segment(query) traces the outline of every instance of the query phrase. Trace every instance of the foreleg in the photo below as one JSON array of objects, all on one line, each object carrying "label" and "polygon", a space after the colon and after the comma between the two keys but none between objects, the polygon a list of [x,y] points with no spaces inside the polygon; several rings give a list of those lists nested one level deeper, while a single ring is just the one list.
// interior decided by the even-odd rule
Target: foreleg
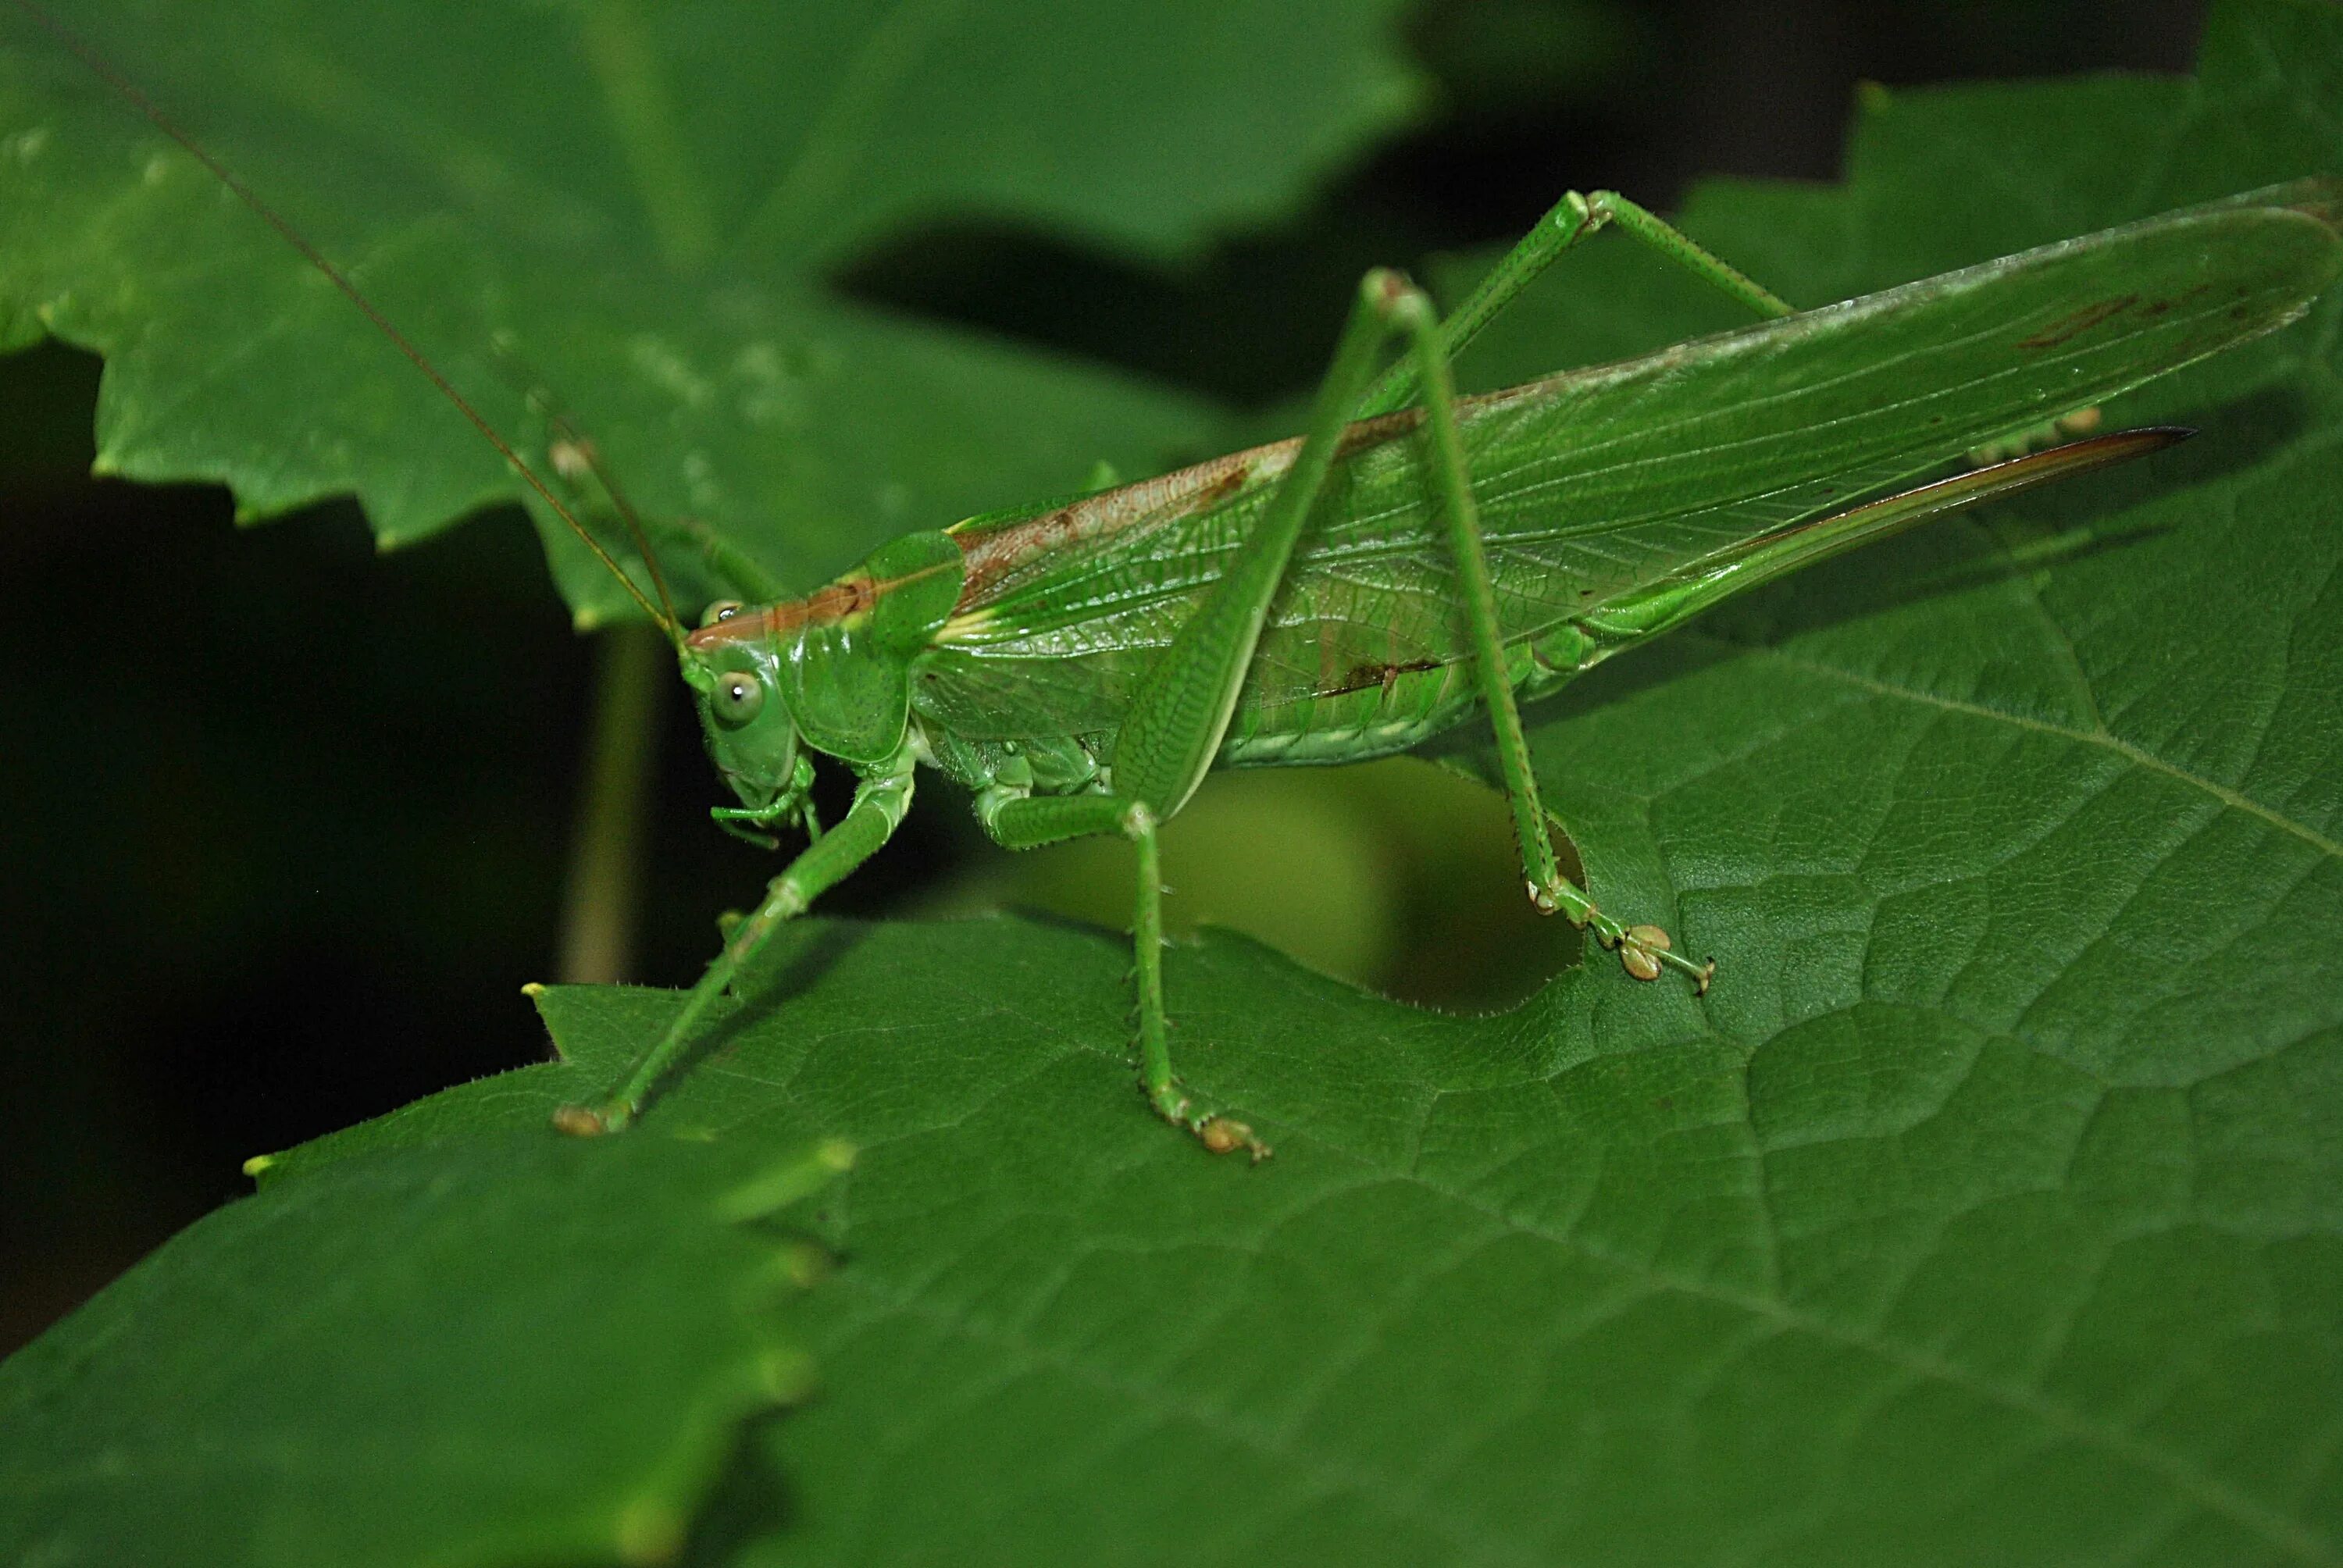
[{"label": "foreleg", "polygon": [[697,1039],[701,1022],[740,970],[781,924],[802,913],[814,899],[854,871],[890,838],[908,809],[912,795],[912,760],[907,752],[860,782],[851,806],[837,825],[801,852],[770,884],[758,909],[732,928],[721,950],[689,993],[682,1010],[661,1040],[608,1097],[591,1105],[566,1105],[555,1113],[555,1125],[570,1133],[590,1134],[621,1130],[636,1120],[653,1093],[674,1072]]}]

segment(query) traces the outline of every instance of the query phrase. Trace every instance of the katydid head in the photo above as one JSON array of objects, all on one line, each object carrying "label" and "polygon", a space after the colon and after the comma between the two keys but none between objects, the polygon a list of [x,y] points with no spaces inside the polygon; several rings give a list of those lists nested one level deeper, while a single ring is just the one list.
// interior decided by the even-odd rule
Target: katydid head
[{"label": "katydid head", "polygon": [[[685,641],[680,658],[684,679],[694,690],[709,756],[743,806],[740,819],[769,823],[799,812],[810,771],[803,762],[798,728],[779,689],[779,648],[769,638],[719,639],[696,637]],[[721,601],[709,608],[701,622],[703,630],[730,620],[743,611],[736,601]]]},{"label": "katydid head", "polygon": [[792,817],[808,820],[812,751],[833,757],[860,770],[886,768],[910,740],[911,669],[956,605],[963,580],[962,552],[948,534],[931,532],[905,536],[885,546],[853,569],[807,597],[751,608],[729,600],[712,605],[679,648],[684,678],[696,692],[709,754],[743,806],[717,811],[718,820],[734,831],[749,823],[761,827]]}]

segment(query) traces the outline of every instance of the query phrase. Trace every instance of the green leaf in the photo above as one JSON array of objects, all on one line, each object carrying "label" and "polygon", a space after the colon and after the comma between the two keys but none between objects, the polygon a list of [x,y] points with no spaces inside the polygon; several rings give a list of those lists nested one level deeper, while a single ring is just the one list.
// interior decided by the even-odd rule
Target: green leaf
[{"label": "green leaf", "polygon": [[[389,10],[286,0],[185,7],[124,0],[70,11],[69,22],[106,60],[333,258],[541,469],[551,437],[522,397],[538,381],[563,398],[649,518],[700,523],[802,586],[896,533],[1078,485],[1101,457],[1139,470],[1209,444],[1222,428],[1212,409],[1104,368],[849,305],[825,289],[828,274],[869,245],[921,223],[972,217],[1049,226],[1102,245],[1176,260],[1219,229],[1282,212],[1313,177],[1411,109],[1417,89],[1388,54],[1394,0],[1067,6],[1055,1],[768,5],[713,0],[639,9],[623,0],[551,7],[509,3]],[[143,479],[216,478],[233,487],[245,517],[271,517],[337,491],[357,494],[386,543],[420,538],[491,500],[525,498],[521,483],[399,354],[288,246],[36,25],[11,13],[0,40],[0,345],[53,336],[108,357],[97,437],[101,469]],[[588,618],[623,610],[623,596],[538,508],[569,601]],[[713,591],[669,543],[692,598]]]},{"label": "green leaf", "polygon": [[[2333,299],[2302,326],[2148,390],[2116,415],[2196,421],[2206,434],[2173,453],[1822,567],[1601,673],[1534,717],[1541,774],[1608,910],[1669,924],[1721,970],[1706,1000],[1593,964],[1500,1018],[1447,1018],[1376,1000],[1224,936],[1169,955],[1175,1056],[1190,1082],[1255,1120],[1280,1150],[1267,1166],[1209,1160],[1148,1116],[1128,1068],[1128,947],[1111,935],[1011,920],[865,928],[807,921],[759,963],[701,1063],[630,1136],[695,1134],[719,1150],[793,1148],[819,1129],[864,1151],[833,1211],[844,1263],[802,1308],[824,1394],[760,1430],[695,1547],[706,1562],[2334,1563],[2343,1553],[2343,428]],[[2343,161],[2343,14],[2276,0],[2218,8],[2195,84],[2127,80],[1899,94],[1866,108],[1845,189],[1709,186],[1689,206],[1693,230],[1792,298],[1814,301]],[[611,1076],[674,1015],[666,992],[558,990],[542,1004],[568,1060],[461,1088],[285,1158],[269,1191],[291,1196],[373,1161],[498,1146]],[[1623,243],[1578,256],[1480,361],[1486,377],[1648,345],[1715,320]]]},{"label": "green leaf", "polygon": [[[2330,1434],[2343,1399],[2343,742],[2335,302],[2305,326],[2141,396],[2125,417],[2191,417],[2207,434],[2177,453],[1821,568],[1588,681],[1538,721],[1539,766],[1607,908],[1664,920],[1722,968],[1706,1001],[1596,965],[1501,1019],[1456,1020],[1383,1004],[1224,938],[1172,955],[1176,1054],[1190,1081],[1252,1116],[1281,1151],[1259,1171],[1204,1160],[1148,1122],[1125,1067],[1125,954],[1115,940],[1015,922],[802,932],[653,1123],[749,1141],[833,1126],[868,1150],[843,1209],[850,1261],[813,1303],[829,1393],[769,1435],[793,1503],[746,1561],[957,1560],[974,1539],[994,1561],[2318,1563],[2343,1557],[2343,1485]],[[2217,12],[2198,85],[2136,81],[1902,94],[1866,110],[1845,191],[1710,186],[1690,205],[1694,229],[1794,297],[1815,300],[2338,162],[2336,88],[2271,72],[2343,57],[2334,12],[2239,5]],[[551,996],[548,1017],[578,1062],[455,1092],[347,1136],[343,1150],[527,1122],[611,1071],[673,1006],[653,993]],[[1491,349],[1544,367],[1584,353],[1706,325],[1665,285],[1585,288],[1651,263],[1622,246],[1586,253]]]},{"label": "green leaf", "polygon": [[805,1243],[746,1222],[820,1189],[847,1161],[844,1145],[710,1149],[658,1138],[583,1145],[538,1126],[513,1137],[347,1161],[308,1181],[269,1188],[199,1221],[0,1371],[0,1559],[27,1564],[389,1564],[655,1559],[670,1553],[726,1458],[741,1418],[804,1392],[810,1365],[777,1315],[818,1257]]},{"label": "green leaf", "polygon": [[[646,1124],[723,1144],[792,1139],[803,1125],[848,1125],[865,1148],[839,1208],[848,1261],[806,1305],[825,1392],[765,1438],[789,1496],[735,1493],[730,1531],[766,1538],[747,1562],[958,1560],[973,1539],[990,1561],[2103,1561],[2154,1533],[2175,1562],[2322,1561],[2335,1528],[2318,1440],[2338,1395],[2334,1153],[2300,1109],[2323,1089],[2317,1061],[2278,1059],[2208,1091],[2109,1096],[2060,1061],[1974,1030],[1929,1041],[1881,1004],[1750,1040],[1717,1030],[1692,1000],[1603,970],[1573,973],[1509,1017],[1459,1020],[1378,1001],[1226,936],[1171,955],[1183,1070],[1263,1121],[1280,1148],[1268,1166],[1204,1159],[1145,1112],[1126,1062],[1128,948],[1112,937],[1000,919],[939,926],[807,924],[767,963],[707,1060]],[[288,1160],[291,1187],[352,1158],[524,1129],[612,1076],[677,1005],[667,993],[566,988],[546,993],[547,1019],[571,1060],[451,1091]]]}]

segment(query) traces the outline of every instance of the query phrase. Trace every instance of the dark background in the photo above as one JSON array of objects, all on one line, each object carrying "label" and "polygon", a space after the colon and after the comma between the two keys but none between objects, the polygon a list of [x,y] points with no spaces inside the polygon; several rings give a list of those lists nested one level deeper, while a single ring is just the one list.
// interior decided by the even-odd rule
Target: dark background
[{"label": "dark background", "polygon": [[[240,1160],[375,1114],[455,1081],[539,1059],[545,1040],[519,984],[551,974],[561,875],[590,695],[591,648],[571,636],[518,515],[492,517],[420,549],[380,558],[348,508],[239,532],[217,490],[144,488],[85,479],[96,362],[51,348],[0,363],[0,561],[10,608],[0,627],[0,1037],[7,1086],[0,1106],[0,1352],[24,1342],[184,1223],[246,1189]],[[1515,236],[1565,187],[1615,186],[1664,210],[1700,173],[1831,179],[1855,85],[2187,66],[2204,7],[2195,0],[1657,1],[1428,0],[1413,13],[1406,45],[1445,90],[1431,118],[1353,168],[1290,225],[1229,237],[1204,266],[1170,276],[1069,252],[1039,236],[973,226],[904,237],[840,280],[868,299],[1049,341],[1260,408],[1308,387],[1363,267]],[[665,725],[638,974],[662,984],[687,981],[712,950],[714,912],[753,893],[769,865],[707,827],[714,787],[679,702]],[[825,905],[846,914],[900,908],[966,863],[968,834],[930,801],[882,858]],[[95,734],[104,749],[66,749],[61,739]]]}]

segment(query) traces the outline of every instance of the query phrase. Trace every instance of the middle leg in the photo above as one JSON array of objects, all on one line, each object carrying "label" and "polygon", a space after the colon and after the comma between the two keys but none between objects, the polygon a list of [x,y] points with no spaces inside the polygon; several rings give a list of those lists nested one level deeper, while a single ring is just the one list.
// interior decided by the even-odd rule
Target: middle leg
[{"label": "middle leg", "polygon": [[1272,1152],[1247,1123],[1202,1103],[1179,1082],[1171,1065],[1168,1015],[1163,1001],[1161,883],[1156,816],[1144,805],[1106,794],[1069,797],[1009,797],[979,802],[979,819],[993,840],[1013,849],[1031,849],[1077,837],[1119,835],[1132,842],[1136,853],[1137,890],[1133,924],[1134,982],[1141,1085],[1151,1106],[1166,1120],[1191,1131],[1214,1154],[1244,1149],[1256,1163]]},{"label": "middle leg", "polygon": [[1310,427],[1286,477],[1215,584],[1143,676],[1116,732],[1108,792],[1092,796],[1002,798],[980,803],[980,817],[997,841],[1019,849],[1078,836],[1115,833],[1133,840],[1141,866],[1133,925],[1141,1083],[1154,1110],[1218,1151],[1246,1147],[1258,1160],[1268,1151],[1244,1123],[1197,1105],[1172,1073],[1162,992],[1161,892],[1156,827],[1183,807],[1210,769],[1232,720],[1267,616],[1349,422],[1374,372],[1380,348],[1395,327],[1393,304],[1416,291],[1395,273],[1379,270],[1367,275],[1315,403]]}]

